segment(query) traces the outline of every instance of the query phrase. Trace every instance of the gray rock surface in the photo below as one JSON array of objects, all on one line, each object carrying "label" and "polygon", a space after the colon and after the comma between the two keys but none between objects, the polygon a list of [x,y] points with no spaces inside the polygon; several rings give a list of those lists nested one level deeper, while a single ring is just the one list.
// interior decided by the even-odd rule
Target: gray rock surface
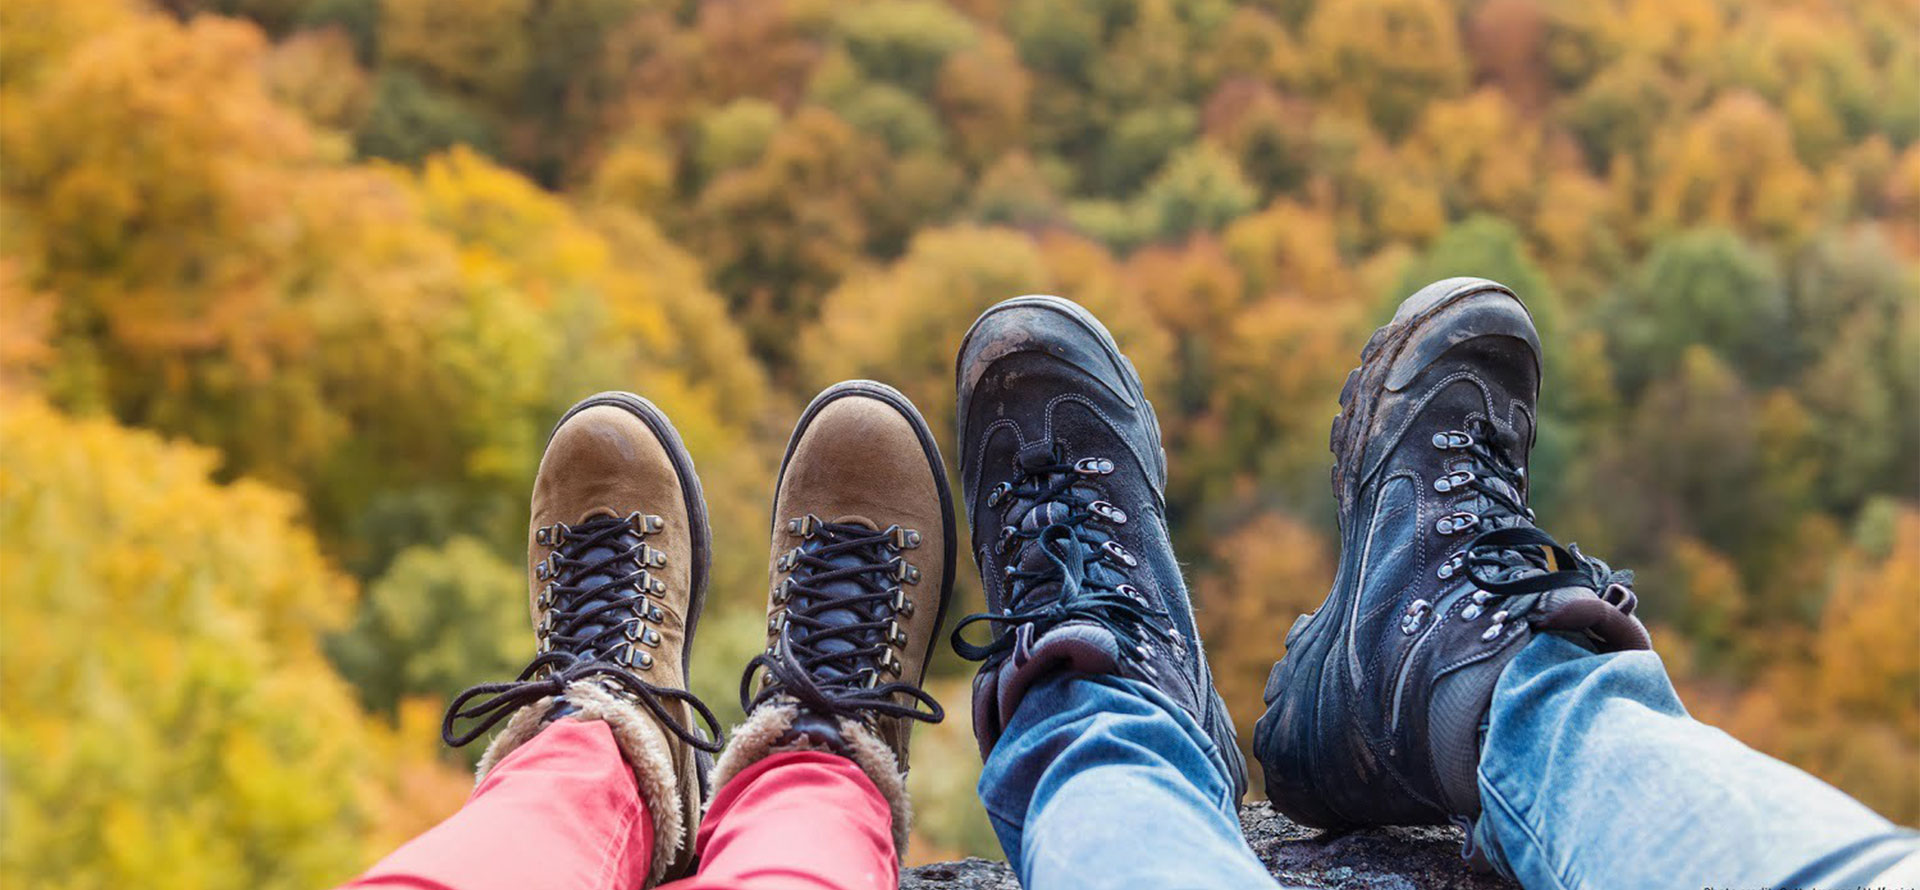
[{"label": "gray rock surface", "polygon": [[[1297,825],[1262,802],[1244,806],[1241,811],[1242,830],[1256,854],[1284,886],[1346,890],[1512,890],[1516,885],[1494,876],[1473,873],[1460,857],[1461,832],[1451,828],[1381,828],[1331,835]],[[905,871],[902,890],[1019,890],[1018,885],[1005,863],[970,857],[960,861],[925,865]]]}]

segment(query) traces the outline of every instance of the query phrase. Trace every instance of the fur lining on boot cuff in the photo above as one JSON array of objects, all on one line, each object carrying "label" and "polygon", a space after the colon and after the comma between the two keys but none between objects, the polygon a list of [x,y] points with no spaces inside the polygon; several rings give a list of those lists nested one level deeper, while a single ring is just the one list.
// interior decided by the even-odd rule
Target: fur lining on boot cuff
[{"label": "fur lining on boot cuff", "polygon": [[[680,849],[689,840],[679,788],[668,738],[652,716],[621,700],[590,679],[569,683],[565,698],[579,710],[562,719],[603,721],[608,725],[624,757],[636,777],[640,796],[652,820],[654,845],[647,887],[658,885],[673,864],[687,858]],[[543,718],[554,702],[550,696],[520,709],[492,741],[477,766],[476,779],[483,779],[502,759],[536,735],[545,725]]]},{"label": "fur lining on boot cuff", "polygon": [[[889,804],[897,858],[903,858],[907,848],[912,812],[904,775],[892,750],[878,736],[856,721],[843,718],[838,721],[842,738],[847,743],[851,760],[863,770]],[[776,748],[774,743],[789,730],[798,712],[797,706],[789,700],[775,699],[761,705],[730,734],[728,743],[715,764],[712,787],[717,791],[735,776],[771,754],[791,750],[806,750],[810,748],[789,746]]]}]

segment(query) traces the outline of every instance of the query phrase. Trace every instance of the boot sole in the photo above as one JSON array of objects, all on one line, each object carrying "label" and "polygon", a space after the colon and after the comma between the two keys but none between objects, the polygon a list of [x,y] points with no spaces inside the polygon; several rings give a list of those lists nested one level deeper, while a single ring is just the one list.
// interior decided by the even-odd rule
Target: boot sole
[{"label": "boot sole", "polygon": [[[1333,644],[1348,620],[1349,598],[1358,594],[1347,575],[1350,570],[1345,549],[1330,597],[1288,632],[1286,653],[1273,667],[1266,687],[1266,709],[1255,728],[1255,749],[1261,756],[1268,797],[1278,809],[1305,825],[1334,830],[1365,824],[1339,814],[1316,790],[1315,777],[1326,773],[1314,762],[1314,745],[1302,742],[1303,728],[1309,731],[1320,719],[1318,703],[1310,699],[1303,712],[1286,716],[1284,725],[1278,711],[1287,687],[1321,688],[1327,660],[1340,651]],[[1389,323],[1375,330],[1360,353],[1360,365],[1350,372],[1339,396],[1340,410],[1331,424],[1329,448],[1335,458],[1331,482],[1340,509],[1343,534],[1365,470],[1365,438],[1389,378],[1425,323],[1469,298],[1484,294],[1503,294],[1518,302],[1518,297],[1506,286],[1482,278],[1452,278],[1429,284],[1404,300]],[[1271,758],[1275,733],[1285,731],[1294,737],[1288,741],[1298,754],[1284,758]]]},{"label": "boot sole", "polygon": [[[897,389],[876,381],[860,379],[840,382],[822,391],[808,405],[796,423],[781,461],[774,488],[776,499],[788,465],[805,429],[819,412],[836,400],[851,397],[871,398],[883,402],[903,416],[913,428],[934,475],[943,517],[943,579],[933,632],[929,637],[922,659],[922,676],[916,679],[916,684],[924,682],[926,669],[930,665],[952,596],[957,545],[956,520],[946,466],[931,429],[911,400]],[[772,518],[776,526],[781,520],[777,515]]]},{"label": "boot sole", "polygon": [[679,434],[664,412],[644,397],[625,391],[607,391],[583,399],[567,411],[549,432],[548,441],[573,416],[592,407],[609,406],[620,408],[639,418],[662,443],[670,458],[688,506],[693,562],[690,573],[690,593],[686,616],[682,654],[682,673],[691,687],[690,658],[699,619],[703,611],[707,590],[711,557],[711,530],[702,488],[692,458]]}]

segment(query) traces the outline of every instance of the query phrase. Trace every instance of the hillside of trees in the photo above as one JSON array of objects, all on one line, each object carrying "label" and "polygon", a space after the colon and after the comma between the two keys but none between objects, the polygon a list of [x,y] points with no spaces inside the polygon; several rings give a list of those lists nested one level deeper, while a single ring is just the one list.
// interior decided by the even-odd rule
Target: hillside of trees
[{"label": "hillside of trees", "polygon": [[[1100,313],[1132,355],[1159,407],[1171,463],[1170,510],[1224,696],[1247,737],[1285,627],[1324,596],[1337,551],[1325,439],[1339,388],[1369,330],[1425,280],[1472,273],[1514,285],[1541,321],[1549,358],[1533,501],[1547,529],[1639,574],[1642,606],[1695,714],[1842,787],[1899,822],[1920,822],[1920,41],[1920,6],[1904,0],[904,0],[8,0],[0,10],[0,695],[0,872],[33,887],[315,887],[348,877],[465,797],[470,754],[439,750],[436,718],[452,691],[514,672],[530,652],[522,601],[526,494],[550,422],[580,395],[612,388],[640,391],[670,411],[701,466],[717,536],[714,588],[693,678],[705,700],[734,715],[738,672],[761,638],[767,494],[792,419],[818,387],[854,375],[897,384],[952,442],[952,350],[981,308],[1021,292],[1063,293]],[[979,766],[962,703],[971,666],[941,648],[934,685],[952,716],[916,741],[914,861],[998,852],[971,790]]]}]

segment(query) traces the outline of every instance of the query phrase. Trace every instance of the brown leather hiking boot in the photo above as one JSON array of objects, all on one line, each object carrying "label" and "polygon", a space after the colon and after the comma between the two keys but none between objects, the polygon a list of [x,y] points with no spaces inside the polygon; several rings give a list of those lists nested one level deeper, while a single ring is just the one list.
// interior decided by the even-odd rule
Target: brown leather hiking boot
[{"label": "brown leather hiking boot", "polygon": [[742,679],[742,706],[750,715],[732,736],[716,767],[715,787],[768,754],[781,750],[826,749],[853,759],[869,775],[891,804],[897,851],[905,851],[910,814],[904,783],[912,721],[938,722],[944,714],[921,686],[951,589],[955,544],[951,499],[944,464],[926,422],[902,393],[872,381],[847,381],[828,388],[813,400],[796,426],[783,461],[773,506],[771,591],[766,652],[752,659]]},{"label": "brown leather hiking boot", "polygon": [[[529,591],[537,654],[515,682],[475,686],[453,700],[442,731],[448,744],[462,746],[510,716],[479,764],[480,776],[555,719],[600,720],[608,724],[635,774],[642,797],[654,821],[655,846],[650,884],[687,872],[718,725],[710,710],[688,691],[688,652],[703,603],[710,559],[710,535],[699,481],[679,436],[663,414],[644,398],[612,391],[584,399],[565,414],[551,435],[534,483],[529,538]],[[478,725],[458,737],[452,732],[455,719],[478,719]]]}]

